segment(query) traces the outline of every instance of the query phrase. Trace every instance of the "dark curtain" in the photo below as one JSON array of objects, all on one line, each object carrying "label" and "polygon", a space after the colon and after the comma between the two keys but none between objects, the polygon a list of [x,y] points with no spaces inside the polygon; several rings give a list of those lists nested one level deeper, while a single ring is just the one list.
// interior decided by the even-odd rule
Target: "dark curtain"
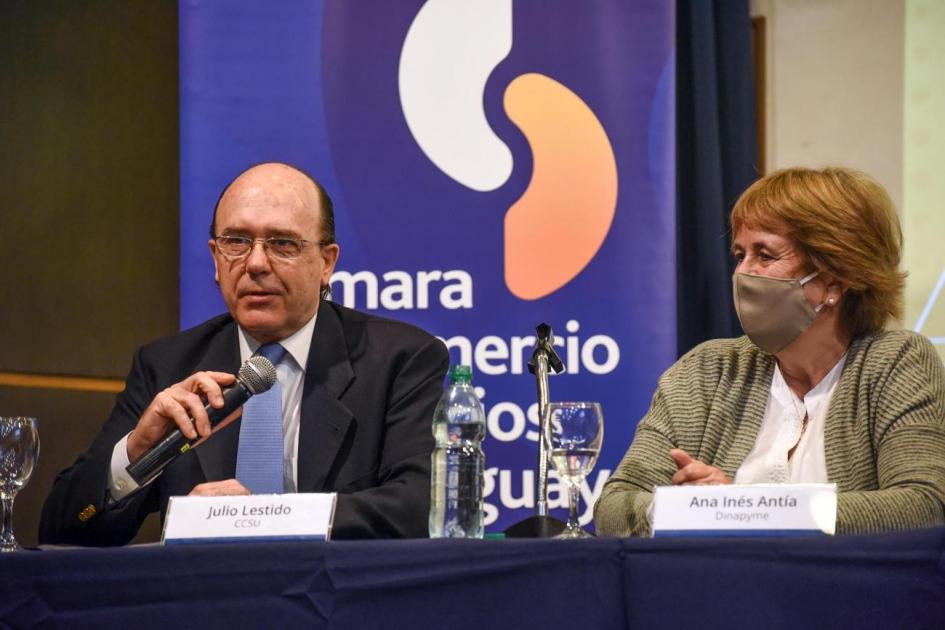
[{"label": "dark curtain", "polygon": [[728,214],[739,195],[757,176],[757,130],[755,121],[749,0],[677,0],[677,109],[676,113],[677,221],[677,307],[678,353],[683,354],[704,339],[742,335],[732,302],[731,281],[733,262],[729,253],[730,241]]}]

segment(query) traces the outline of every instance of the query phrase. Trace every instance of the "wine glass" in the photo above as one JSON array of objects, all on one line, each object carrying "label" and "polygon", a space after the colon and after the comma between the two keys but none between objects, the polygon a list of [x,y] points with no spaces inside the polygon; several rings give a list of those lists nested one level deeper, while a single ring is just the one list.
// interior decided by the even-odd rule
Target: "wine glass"
[{"label": "wine glass", "polygon": [[581,483],[596,463],[600,450],[603,434],[603,416],[600,404],[593,402],[556,402],[547,404],[543,438],[552,464],[558,474],[568,484],[569,496],[569,515],[567,525],[558,538],[581,538],[592,537],[579,526],[578,515]]},{"label": "wine glass", "polygon": [[0,417],[0,501],[2,501],[2,533],[0,533],[0,552],[15,551],[20,548],[13,534],[12,520],[14,499],[18,491],[24,487],[30,478],[39,455],[39,439],[36,419],[27,417]]}]

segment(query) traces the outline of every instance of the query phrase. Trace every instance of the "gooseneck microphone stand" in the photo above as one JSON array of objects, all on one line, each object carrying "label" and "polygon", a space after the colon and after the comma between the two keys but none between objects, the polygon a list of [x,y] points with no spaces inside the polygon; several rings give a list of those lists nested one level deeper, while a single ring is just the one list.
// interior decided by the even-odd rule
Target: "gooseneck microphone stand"
[{"label": "gooseneck microphone stand", "polygon": [[539,447],[536,486],[536,500],[535,515],[511,526],[504,531],[507,538],[539,538],[552,537],[562,532],[566,523],[548,515],[547,498],[548,454],[544,438],[547,422],[546,411],[549,400],[548,376],[549,368],[556,373],[561,373],[565,367],[553,347],[554,337],[551,327],[546,323],[540,323],[536,328],[536,344],[531,358],[528,363],[529,372],[535,375],[537,387],[539,422]]}]

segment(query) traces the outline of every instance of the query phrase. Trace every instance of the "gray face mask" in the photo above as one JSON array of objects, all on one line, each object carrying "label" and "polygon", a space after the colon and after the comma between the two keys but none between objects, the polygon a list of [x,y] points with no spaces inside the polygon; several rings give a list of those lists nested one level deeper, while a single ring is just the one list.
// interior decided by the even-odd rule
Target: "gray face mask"
[{"label": "gray face mask", "polygon": [[742,328],[751,341],[768,354],[776,354],[789,345],[808,329],[824,305],[811,307],[804,294],[802,287],[819,273],[815,271],[800,279],[776,278],[739,273],[733,274],[733,289],[735,306]]}]

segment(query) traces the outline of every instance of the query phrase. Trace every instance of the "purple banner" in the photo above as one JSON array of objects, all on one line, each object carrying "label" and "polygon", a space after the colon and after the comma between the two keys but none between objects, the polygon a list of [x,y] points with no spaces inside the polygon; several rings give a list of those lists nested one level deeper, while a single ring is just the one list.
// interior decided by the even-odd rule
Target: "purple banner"
[{"label": "purple banner", "polygon": [[[593,501],[625,450],[661,373],[675,358],[674,79],[674,4],[656,0],[594,2],[519,0],[396,2],[207,2],[181,1],[181,325],[186,328],[224,310],[216,289],[206,242],[213,204],[223,187],[247,166],[270,159],[299,165],[322,183],[334,200],[341,260],[332,281],[333,298],[346,305],[415,323],[447,341],[454,363],[470,363],[488,416],[486,451],[486,529],[497,531],[533,513],[537,436],[535,380],[527,371],[535,326],[544,320],[553,326],[567,372],[550,380],[552,400],[596,400],[603,404],[606,430],[601,456],[583,491],[582,523],[590,522]],[[568,495],[555,478],[549,483],[549,504],[562,516]]]}]

